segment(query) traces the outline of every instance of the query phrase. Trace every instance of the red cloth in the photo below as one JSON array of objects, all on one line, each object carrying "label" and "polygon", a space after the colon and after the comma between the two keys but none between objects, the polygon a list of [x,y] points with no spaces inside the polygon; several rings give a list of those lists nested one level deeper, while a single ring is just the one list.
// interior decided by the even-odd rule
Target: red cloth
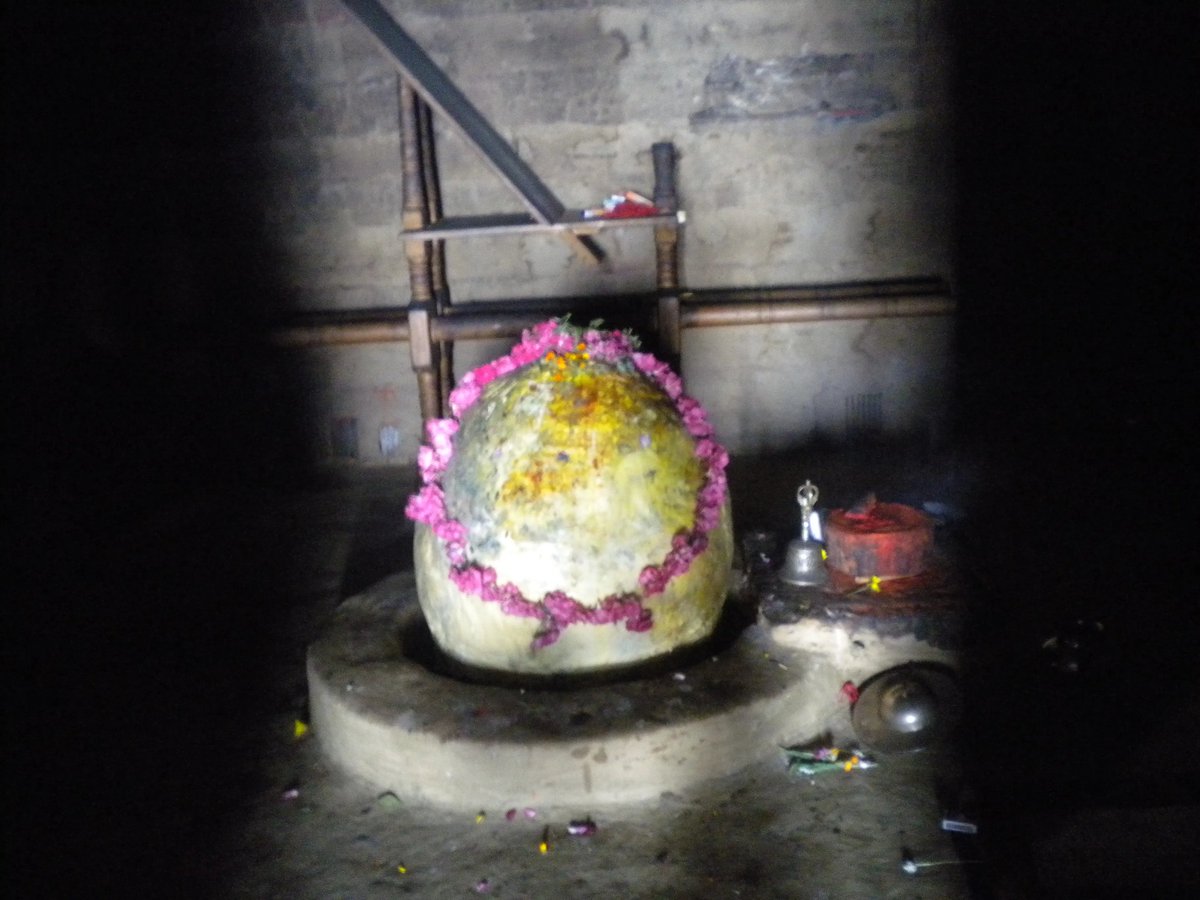
[{"label": "red cloth", "polygon": [[627,200],[621,202],[605,212],[602,218],[632,218],[654,216],[664,214],[655,206],[632,202]]}]

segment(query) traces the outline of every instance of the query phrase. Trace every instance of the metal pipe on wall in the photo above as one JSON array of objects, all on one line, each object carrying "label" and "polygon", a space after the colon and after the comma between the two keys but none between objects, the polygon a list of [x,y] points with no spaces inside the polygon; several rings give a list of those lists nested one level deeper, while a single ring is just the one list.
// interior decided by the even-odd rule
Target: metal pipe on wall
[{"label": "metal pipe on wall", "polygon": [[289,326],[279,330],[273,336],[273,342],[279,346],[294,347],[308,347],[396,342],[407,342],[409,338],[408,325],[404,323],[358,323],[335,325],[306,325]]},{"label": "metal pipe on wall", "polygon": [[406,312],[389,313],[387,318],[324,319],[316,321],[299,321],[275,328],[270,335],[271,343],[281,347],[299,348],[376,343],[406,342],[410,339]]},{"label": "metal pipe on wall", "polygon": [[684,328],[796,323],[825,321],[953,315],[955,308],[954,299],[945,295],[926,295],[922,296],[810,299],[695,304],[683,303],[682,324]]},{"label": "metal pipe on wall", "polygon": [[[909,280],[842,285],[751,289],[711,289],[681,293],[681,326],[691,328],[954,315],[956,304],[946,285],[936,279]],[[652,325],[654,295],[623,295],[591,298],[565,297],[461,304],[430,320],[431,339],[446,341],[516,337],[525,328],[556,314],[597,312],[608,309]],[[283,325],[272,333],[273,343],[290,348],[408,341],[409,331],[405,310],[382,309],[348,315],[333,313]]]}]

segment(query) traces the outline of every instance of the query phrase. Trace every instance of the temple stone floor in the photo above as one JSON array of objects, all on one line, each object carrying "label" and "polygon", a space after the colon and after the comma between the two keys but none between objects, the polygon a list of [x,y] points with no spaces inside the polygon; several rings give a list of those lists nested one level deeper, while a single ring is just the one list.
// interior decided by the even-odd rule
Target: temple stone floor
[{"label": "temple stone floor", "polygon": [[[1079,579],[1091,579],[1110,547],[1058,542],[997,497],[1009,473],[979,466],[969,456],[874,448],[859,452],[808,451],[732,463],[736,528],[774,530],[784,541],[795,534],[795,487],[809,477],[822,488],[821,508],[849,505],[870,489],[887,501],[936,505],[940,542],[962,575],[960,627],[939,638],[937,614],[924,621],[922,641],[961,662],[965,715],[953,741],[913,754],[875,754],[876,766],[793,776],[772,746],[737,771],[665,786],[647,798],[589,804],[585,795],[483,793],[478,802],[426,805],[332,764],[315,731],[297,736],[297,722],[311,722],[305,655],[343,605],[411,571],[411,530],[401,511],[416,478],[407,468],[331,472],[291,486],[209,494],[90,534],[48,578],[29,639],[11,657],[20,671],[10,766],[17,815],[8,825],[15,896],[101,895],[315,898],[432,897],[589,897],[940,898],[1189,895],[1198,829],[1195,681],[1168,604],[1148,631],[1131,632],[1118,603],[1077,603],[1093,589],[1044,564],[1054,558]],[[847,704],[833,698],[825,712],[826,744],[857,747]],[[826,660],[861,681],[853,663],[854,642]],[[793,629],[791,653],[822,639],[818,632]],[[976,835],[942,829],[946,815],[974,823]],[[595,833],[572,834],[589,821]]]}]

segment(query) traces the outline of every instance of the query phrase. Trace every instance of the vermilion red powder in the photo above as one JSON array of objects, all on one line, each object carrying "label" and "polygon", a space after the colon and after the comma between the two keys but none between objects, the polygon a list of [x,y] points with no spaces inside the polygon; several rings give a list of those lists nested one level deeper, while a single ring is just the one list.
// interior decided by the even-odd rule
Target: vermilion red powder
[{"label": "vermilion red powder", "polygon": [[885,533],[901,529],[910,526],[896,518],[889,515],[878,507],[874,507],[865,513],[849,512],[842,512],[838,518],[839,524],[856,533]]}]

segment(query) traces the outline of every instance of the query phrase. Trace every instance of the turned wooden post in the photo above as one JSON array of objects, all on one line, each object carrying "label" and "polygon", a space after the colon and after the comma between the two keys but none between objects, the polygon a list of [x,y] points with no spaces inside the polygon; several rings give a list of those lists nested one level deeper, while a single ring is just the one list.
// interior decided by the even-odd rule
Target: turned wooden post
[{"label": "turned wooden post", "polygon": [[[411,298],[408,310],[409,344],[412,366],[417,378],[421,413],[423,420],[440,418],[443,414],[439,347],[432,342],[431,321],[438,313],[434,290],[433,245],[426,241],[405,241],[405,251],[409,270]],[[422,163],[421,114],[417,95],[405,80],[401,78],[399,90],[403,207],[402,224],[405,230],[424,228],[429,222],[429,208]]]},{"label": "turned wooden post", "polygon": [[[420,168],[424,193],[426,222],[430,224],[441,221],[443,216],[433,123],[433,110],[418,94],[415,98],[417,124],[419,129]],[[429,241],[430,263],[430,281],[436,316],[444,315],[452,304],[446,272],[444,240]],[[453,343],[449,341],[437,341],[439,395],[443,412],[449,409],[449,395],[455,384],[453,365]]]},{"label": "turned wooden post", "polygon": [[[657,322],[659,338],[659,354],[675,371],[680,371],[682,327],[680,313],[678,252],[679,232],[677,226],[657,226],[655,230],[657,305]],[[654,180],[653,202],[661,211],[675,213],[678,207],[675,182],[675,149],[672,143],[660,142],[652,145]]]}]

